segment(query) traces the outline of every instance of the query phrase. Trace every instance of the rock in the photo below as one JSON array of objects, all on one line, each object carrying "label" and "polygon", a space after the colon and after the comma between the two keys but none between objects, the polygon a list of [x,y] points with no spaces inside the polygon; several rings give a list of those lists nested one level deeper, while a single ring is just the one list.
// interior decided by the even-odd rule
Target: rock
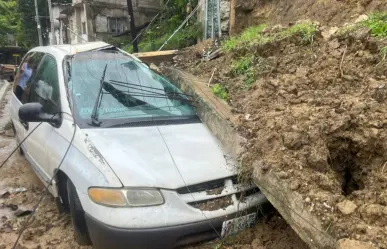
[{"label": "rock", "polygon": [[286,132],[283,136],[283,142],[285,147],[289,149],[296,150],[300,149],[306,142],[302,135],[302,134],[295,132]]},{"label": "rock", "polygon": [[236,4],[235,9],[243,12],[248,13],[254,10],[255,4],[256,4],[255,1],[246,1],[238,0]]},{"label": "rock", "polygon": [[369,243],[359,241],[355,240],[345,239],[340,239],[337,244],[336,249],[375,249],[377,248],[373,246]]},{"label": "rock", "polygon": [[290,178],[289,177],[289,173],[282,171],[277,174],[279,178],[284,179]]},{"label": "rock", "polygon": [[286,29],[287,28],[281,25],[282,24],[278,24],[276,25],[271,28],[271,32],[279,32]]},{"label": "rock", "polygon": [[321,35],[323,36],[324,40],[331,40],[331,39],[334,35],[339,29],[338,27],[331,27],[330,29],[322,31]]},{"label": "rock", "polygon": [[305,200],[306,203],[310,203],[311,202],[311,198],[310,197],[306,197]]},{"label": "rock", "polygon": [[369,16],[365,14],[364,14],[362,15],[361,15],[356,19],[354,23],[359,23],[365,21],[369,19]]},{"label": "rock", "polygon": [[295,190],[297,190],[300,186],[300,185],[299,181],[295,180],[293,181],[292,181],[290,185],[290,189],[294,191]]},{"label": "rock", "polygon": [[333,40],[329,42],[329,47],[332,49],[337,49],[341,46],[340,42],[336,39]]},{"label": "rock", "polygon": [[220,16],[221,20],[224,20],[229,18],[230,12],[230,5],[229,1],[225,0],[221,0],[220,3],[219,7],[220,9]]},{"label": "rock", "polygon": [[370,205],[365,205],[361,207],[361,211],[362,215],[363,218],[367,218],[371,220],[375,221],[386,215],[387,215],[387,208],[379,204],[368,204]]},{"label": "rock", "polygon": [[352,36],[355,40],[363,40],[369,37],[371,30],[371,29],[367,27],[364,27],[360,29],[353,33]]},{"label": "rock", "polygon": [[352,213],[356,210],[357,206],[354,202],[348,200],[344,200],[344,201],[337,204],[337,208],[341,211],[340,212],[346,215],[348,215]]},{"label": "rock", "polygon": [[371,77],[367,80],[369,81],[369,86],[371,89],[375,89],[379,88],[382,84],[382,83]]},{"label": "rock", "polygon": [[342,78],[348,81],[354,81],[355,79],[356,78],[350,75],[343,75]]},{"label": "rock", "polygon": [[329,166],[327,160],[328,156],[328,152],[326,148],[312,148],[307,158],[307,161],[310,167],[320,172],[326,172],[329,168]]}]

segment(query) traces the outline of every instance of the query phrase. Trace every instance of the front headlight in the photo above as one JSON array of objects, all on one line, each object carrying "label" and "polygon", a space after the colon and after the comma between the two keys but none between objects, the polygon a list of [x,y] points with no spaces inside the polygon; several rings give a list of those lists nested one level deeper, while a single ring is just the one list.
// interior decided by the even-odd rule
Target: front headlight
[{"label": "front headlight", "polygon": [[164,203],[164,199],[160,191],[156,189],[136,189],[138,188],[130,189],[110,189],[104,188],[92,187],[88,189],[88,194],[91,200],[92,200],[98,204],[107,206],[118,207],[132,207],[151,206],[160,205]]}]

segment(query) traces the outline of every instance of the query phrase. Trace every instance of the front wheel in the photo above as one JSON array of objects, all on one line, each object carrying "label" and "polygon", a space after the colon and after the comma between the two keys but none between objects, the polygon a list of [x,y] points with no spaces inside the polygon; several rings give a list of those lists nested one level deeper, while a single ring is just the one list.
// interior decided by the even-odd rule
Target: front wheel
[{"label": "front wheel", "polygon": [[74,233],[74,237],[76,241],[79,245],[91,245],[91,241],[88,232],[85,218],[85,214],[80,201],[74,185],[73,184],[70,179],[68,179],[67,184],[68,201]]}]

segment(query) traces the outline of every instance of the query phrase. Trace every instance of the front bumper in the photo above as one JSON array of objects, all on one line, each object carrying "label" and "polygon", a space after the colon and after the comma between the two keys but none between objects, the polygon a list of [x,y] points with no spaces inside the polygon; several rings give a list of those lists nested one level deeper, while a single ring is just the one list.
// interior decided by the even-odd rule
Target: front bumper
[{"label": "front bumper", "polygon": [[[126,249],[130,248],[139,249],[165,249],[178,247],[186,245],[214,239],[218,237],[221,233],[223,221],[231,219],[241,215],[240,213],[235,213],[229,215],[199,222],[166,227],[138,229],[118,228],[107,225],[86,214],[86,220],[90,236],[93,244],[93,248],[98,249]],[[244,210],[243,214],[249,214],[257,211],[257,218],[261,217],[263,213],[255,208],[256,209]],[[265,208],[270,208],[269,203]]]}]

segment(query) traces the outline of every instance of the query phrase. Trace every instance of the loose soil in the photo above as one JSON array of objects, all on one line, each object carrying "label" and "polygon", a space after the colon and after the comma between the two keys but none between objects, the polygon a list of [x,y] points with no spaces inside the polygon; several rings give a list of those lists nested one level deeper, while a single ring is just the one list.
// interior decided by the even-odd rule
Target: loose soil
[{"label": "loose soil", "polygon": [[[28,216],[16,217],[13,209],[20,208],[27,210],[31,210],[38,201],[45,188],[23,156],[16,152],[4,166],[0,170],[1,174],[0,185],[0,194],[4,190],[10,188],[27,188],[25,192],[12,194],[4,197],[0,197],[0,249],[11,249],[27,217]],[[91,247],[82,247],[77,245],[73,238],[73,231],[69,215],[59,213],[56,207],[54,199],[51,195],[47,195],[40,205],[35,214],[31,220],[32,222],[24,232],[19,243],[18,249],[91,249]],[[255,227],[227,240],[223,248],[279,249],[291,248],[306,249],[307,247],[295,234],[294,232],[279,215],[274,213],[267,217]],[[16,142],[10,129],[1,133],[0,138],[0,162],[3,162],[16,146]],[[1,105],[0,126],[5,127],[9,120],[9,107],[10,91],[5,100]],[[193,249],[219,248],[219,240],[187,248]]]},{"label": "loose soil", "polygon": [[263,23],[276,24],[286,24],[293,23],[301,19],[311,19],[319,22],[323,25],[341,25],[347,22],[353,22],[359,15],[368,13],[374,11],[386,10],[385,0],[306,0],[251,0],[250,0],[236,0],[235,17],[235,26],[232,30],[233,34],[238,33],[246,27]]},{"label": "loose soil", "polygon": [[[173,65],[179,67],[207,80],[212,77],[212,84],[219,83],[228,89],[229,101],[235,115],[232,121],[241,135],[246,138],[245,151],[240,158],[246,171],[244,175],[252,176],[254,162],[261,161],[260,165],[266,165],[263,170],[271,170],[277,173],[278,177],[304,198],[306,208],[320,218],[325,230],[337,239],[348,238],[369,242],[380,248],[387,247],[387,147],[387,69],[385,61],[381,61],[380,49],[386,45],[386,41],[373,39],[366,34],[355,33],[339,37],[331,37],[328,41],[318,34],[310,45],[301,45],[300,39],[296,37],[259,46],[247,47],[210,61],[200,60],[204,50],[216,50],[209,44],[189,48],[176,58]],[[252,55],[259,59],[254,65],[254,69],[258,76],[256,81],[250,88],[246,87],[245,76],[233,76],[230,65],[238,58]]]}]

